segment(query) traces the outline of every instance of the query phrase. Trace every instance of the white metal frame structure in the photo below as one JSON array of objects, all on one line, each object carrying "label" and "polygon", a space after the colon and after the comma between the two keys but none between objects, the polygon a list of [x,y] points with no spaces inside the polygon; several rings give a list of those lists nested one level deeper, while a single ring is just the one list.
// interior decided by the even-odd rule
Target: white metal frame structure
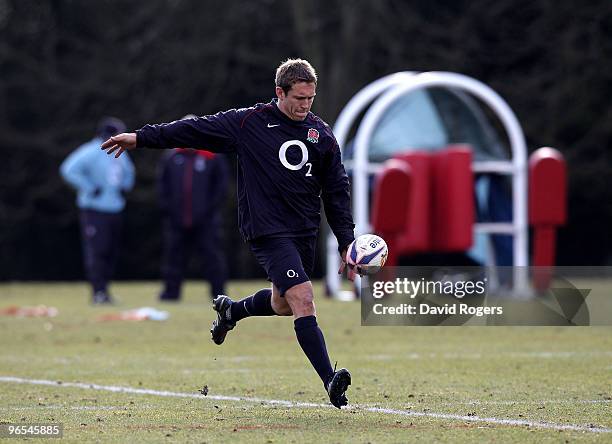
[{"label": "white metal frame structure", "polygon": [[[379,79],[366,86],[351,99],[341,112],[334,126],[334,133],[343,152],[351,128],[361,113],[371,103],[357,129],[354,146],[354,161],[344,163],[348,172],[352,170],[353,190],[353,210],[357,236],[371,231],[368,210],[368,176],[380,170],[381,165],[369,162],[368,151],[374,131],[385,113],[399,98],[419,89],[435,87],[443,87],[466,92],[478,98],[488,105],[499,119],[508,136],[512,157],[509,161],[474,161],[472,166],[473,172],[507,174],[512,176],[513,222],[483,223],[476,223],[473,230],[477,233],[509,234],[513,236],[513,249],[515,272],[514,290],[518,292],[524,292],[528,287],[524,266],[528,265],[527,183],[527,151],[523,131],[514,113],[505,101],[493,90],[482,82],[461,74],[446,72],[427,72],[423,73],[399,72]],[[340,279],[337,273],[339,262],[335,237],[330,233],[327,239],[327,286],[332,295],[336,295],[340,289]]]}]

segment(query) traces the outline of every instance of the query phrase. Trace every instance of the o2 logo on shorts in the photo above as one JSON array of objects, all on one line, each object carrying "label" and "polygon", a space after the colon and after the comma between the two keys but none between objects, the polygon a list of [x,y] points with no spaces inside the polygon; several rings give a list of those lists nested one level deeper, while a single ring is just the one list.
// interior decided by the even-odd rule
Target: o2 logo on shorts
[{"label": "o2 logo on shorts", "polygon": [[[312,177],[312,163],[308,161],[308,151],[306,145],[302,141],[298,140],[290,140],[283,143],[280,148],[279,153],[279,159],[283,166],[288,169],[293,171],[297,171],[302,169],[305,165],[308,169],[305,175],[307,177]],[[290,163],[287,158],[287,151],[291,146],[296,146],[300,148],[302,156],[301,161],[295,165]]]},{"label": "o2 logo on shorts", "polygon": [[292,269],[288,269],[286,273],[288,278],[294,278],[299,277],[298,273],[297,273]]}]

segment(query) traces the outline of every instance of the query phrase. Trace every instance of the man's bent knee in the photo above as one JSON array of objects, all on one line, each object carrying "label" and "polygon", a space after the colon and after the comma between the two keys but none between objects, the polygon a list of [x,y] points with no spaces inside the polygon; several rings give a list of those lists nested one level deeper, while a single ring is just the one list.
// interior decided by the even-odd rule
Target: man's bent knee
[{"label": "man's bent knee", "polygon": [[286,291],[284,296],[292,310],[295,318],[307,316],[315,315],[315,311],[314,298],[312,285],[309,281],[294,286]]}]

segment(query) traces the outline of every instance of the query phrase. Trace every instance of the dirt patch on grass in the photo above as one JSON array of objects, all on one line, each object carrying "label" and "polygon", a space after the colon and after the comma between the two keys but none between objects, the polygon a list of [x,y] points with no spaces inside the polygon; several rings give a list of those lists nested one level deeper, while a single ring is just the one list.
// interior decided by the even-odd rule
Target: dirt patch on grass
[{"label": "dirt patch on grass", "polygon": [[275,424],[245,424],[239,425],[234,427],[233,431],[250,430],[282,430],[299,429],[299,427],[295,425]]},{"label": "dirt patch on grass", "polygon": [[169,424],[162,424],[158,425],[150,424],[138,424],[134,425],[130,425],[126,426],[127,429],[134,430],[148,430],[155,431],[153,430],[164,431],[168,431],[191,430],[199,430],[210,429],[210,427],[202,424],[173,425]]}]

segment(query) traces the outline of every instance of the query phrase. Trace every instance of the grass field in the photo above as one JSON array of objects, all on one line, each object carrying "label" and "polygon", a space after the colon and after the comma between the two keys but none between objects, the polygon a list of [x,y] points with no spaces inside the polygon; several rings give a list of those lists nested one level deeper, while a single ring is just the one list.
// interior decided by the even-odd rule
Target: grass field
[{"label": "grass field", "polygon": [[[318,316],[332,359],[352,371],[353,383],[348,392],[351,407],[340,411],[330,406],[319,379],[298,347],[291,318],[263,318],[243,320],[220,348],[210,341],[208,332],[213,315],[204,285],[189,283],[182,304],[156,304],[157,283],[117,283],[113,288],[122,304],[114,307],[90,307],[85,284],[40,284],[0,284],[0,306],[46,304],[59,308],[55,318],[19,318],[0,316],[0,420],[5,423],[64,423],[64,442],[374,442],[612,442],[612,328],[510,327],[360,327],[360,303],[317,299]],[[96,321],[100,315],[143,306],[151,306],[170,312],[168,321]],[[263,286],[264,282],[240,282],[229,286],[229,294],[243,296]],[[206,384],[209,396],[197,393]]]}]

